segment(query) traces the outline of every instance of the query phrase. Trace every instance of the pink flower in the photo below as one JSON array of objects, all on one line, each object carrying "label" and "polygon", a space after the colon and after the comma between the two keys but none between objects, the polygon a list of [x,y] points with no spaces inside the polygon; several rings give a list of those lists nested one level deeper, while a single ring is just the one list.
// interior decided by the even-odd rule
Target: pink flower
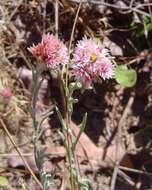
[{"label": "pink flower", "polygon": [[72,72],[76,79],[82,82],[85,87],[90,87],[93,81],[94,80],[98,77],[100,77],[104,79],[104,80],[107,79],[112,78],[114,74],[114,66],[109,56],[108,51],[107,49],[102,46],[99,42],[96,42],[91,39],[88,39],[85,37],[77,43],[75,50],[73,54],[73,59]]},{"label": "pink flower", "polygon": [[34,46],[27,49],[33,54],[34,58],[35,57],[42,63],[47,65],[47,67],[52,68],[56,68],[60,65],[63,65],[67,63],[68,57],[67,49],[65,45],[57,38],[51,34],[44,34],[42,37],[42,38],[41,42],[36,45],[32,45]]},{"label": "pink flower", "polygon": [[10,99],[12,97],[12,93],[10,88],[4,88],[4,89],[0,91],[0,95],[4,98],[6,99]]}]

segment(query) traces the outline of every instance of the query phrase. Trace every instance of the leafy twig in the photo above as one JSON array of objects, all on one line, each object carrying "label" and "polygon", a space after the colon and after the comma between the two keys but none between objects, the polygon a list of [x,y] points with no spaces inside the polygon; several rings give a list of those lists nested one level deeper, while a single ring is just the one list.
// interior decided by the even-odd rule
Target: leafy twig
[{"label": "leafy twig", "polygon": [[82,123],[78,134],[75,141],[74,141],[73,145],[72,149],[73,148],[74,151],[77,144],[82,133],[83,133],[86,126],[87,117],[87,113],[84,114],[86,115],[84,115]]}]

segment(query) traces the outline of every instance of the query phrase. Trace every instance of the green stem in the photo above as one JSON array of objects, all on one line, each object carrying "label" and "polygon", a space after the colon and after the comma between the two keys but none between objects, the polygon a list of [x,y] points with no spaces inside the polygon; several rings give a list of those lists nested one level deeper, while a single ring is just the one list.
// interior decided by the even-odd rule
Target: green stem
[{"label": "green stem", "polygon": [[33,79],[32,94],[31,109],[31,113],[33,122],[34,132],[33,138],[34,152],[35,161],[39,172],[41,178],[41,171],[39,159],[37,143],[39,131],[40,125],[39,127],[39,122],[37,121],[36,112],[36,105],[38,97],[38,92],[42,83],[43,80],[42,79],[39,83],[39,78],[41,73],[42,72],[38,70],[38,69],[37,67],[35,71],[33,68],[32,72],[33,76],[32,74]]}]

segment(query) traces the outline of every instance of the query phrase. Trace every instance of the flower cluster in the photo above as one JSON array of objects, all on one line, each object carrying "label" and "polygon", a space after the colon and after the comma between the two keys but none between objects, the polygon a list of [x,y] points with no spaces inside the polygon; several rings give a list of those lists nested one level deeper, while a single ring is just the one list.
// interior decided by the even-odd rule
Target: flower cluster
[{"label": "flower cluster", "polygon": [[[100,77],[105,80],[106,79],[112,78],[114,74],[114,65],[111,60],[107,49],[102,46],[100,42],[97,42],[92,39],[87,39],[85,36],[83,39],[78,42],[76,46],[73,54],[72,65],[72,73],[74,76],[76,80],[80,81],[83,85],[83,86],[87,88],[91,86],[92,82],[98,77]],[[68,59],[68,55],[66,46],[54,36],[50,34],[46,34],[42,36],[42,41],[35,46],[28,48],[31,53],[42,63],[48,67],[52,69],[57,68],[60,64],[64,65],[67,63]]]},{"label": "flower cluster", "polygon": [[73,63],[72,70],[73,74],[77,80],[81,81],[83,85],[87,88],[90,87],[94,79],[95,80],[99,76],[105,80],[106,79],[112,78],[114,74],[114,65],[111,60],[108,53],[108,50],[103,47],[99,42],[96,42],[91,39],[88,39],[85,37],[77,43],[75,50],[73,54]]},{"label": "flower cluster", "polygon": [[44,34],[42,37],[42,38],[41,42],[36,45],[32,45],[34,46],[27,49],[33,54],[33,56],[35,57],[40,61],[38,62],[48,65],[46,66],[52,69],[57,68],[60,64],[62,65],[66,64],[68,56],[67,55],[67,49],[65,45],[57,38],[54,35],[50,34]]}]

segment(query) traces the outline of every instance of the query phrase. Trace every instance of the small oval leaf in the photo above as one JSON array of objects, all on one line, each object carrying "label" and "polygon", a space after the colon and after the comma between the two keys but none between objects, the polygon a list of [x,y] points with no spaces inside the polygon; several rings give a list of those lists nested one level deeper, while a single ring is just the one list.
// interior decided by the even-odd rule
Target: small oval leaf
[{"label": "small oval leaf", "polygon": [[135,85],[137,80],[137,74],[135,70],[133,69],[128,69],[126,65],[117,65],[115,71],[115,78],[117,82],[121,85],[125,87],[131,87]]},{"label": "small oval leaf", "polygon": [[9,186],[9,183],[7,178],[3,176],[0,176],[0,186],[4,187],[5,186]]}]

